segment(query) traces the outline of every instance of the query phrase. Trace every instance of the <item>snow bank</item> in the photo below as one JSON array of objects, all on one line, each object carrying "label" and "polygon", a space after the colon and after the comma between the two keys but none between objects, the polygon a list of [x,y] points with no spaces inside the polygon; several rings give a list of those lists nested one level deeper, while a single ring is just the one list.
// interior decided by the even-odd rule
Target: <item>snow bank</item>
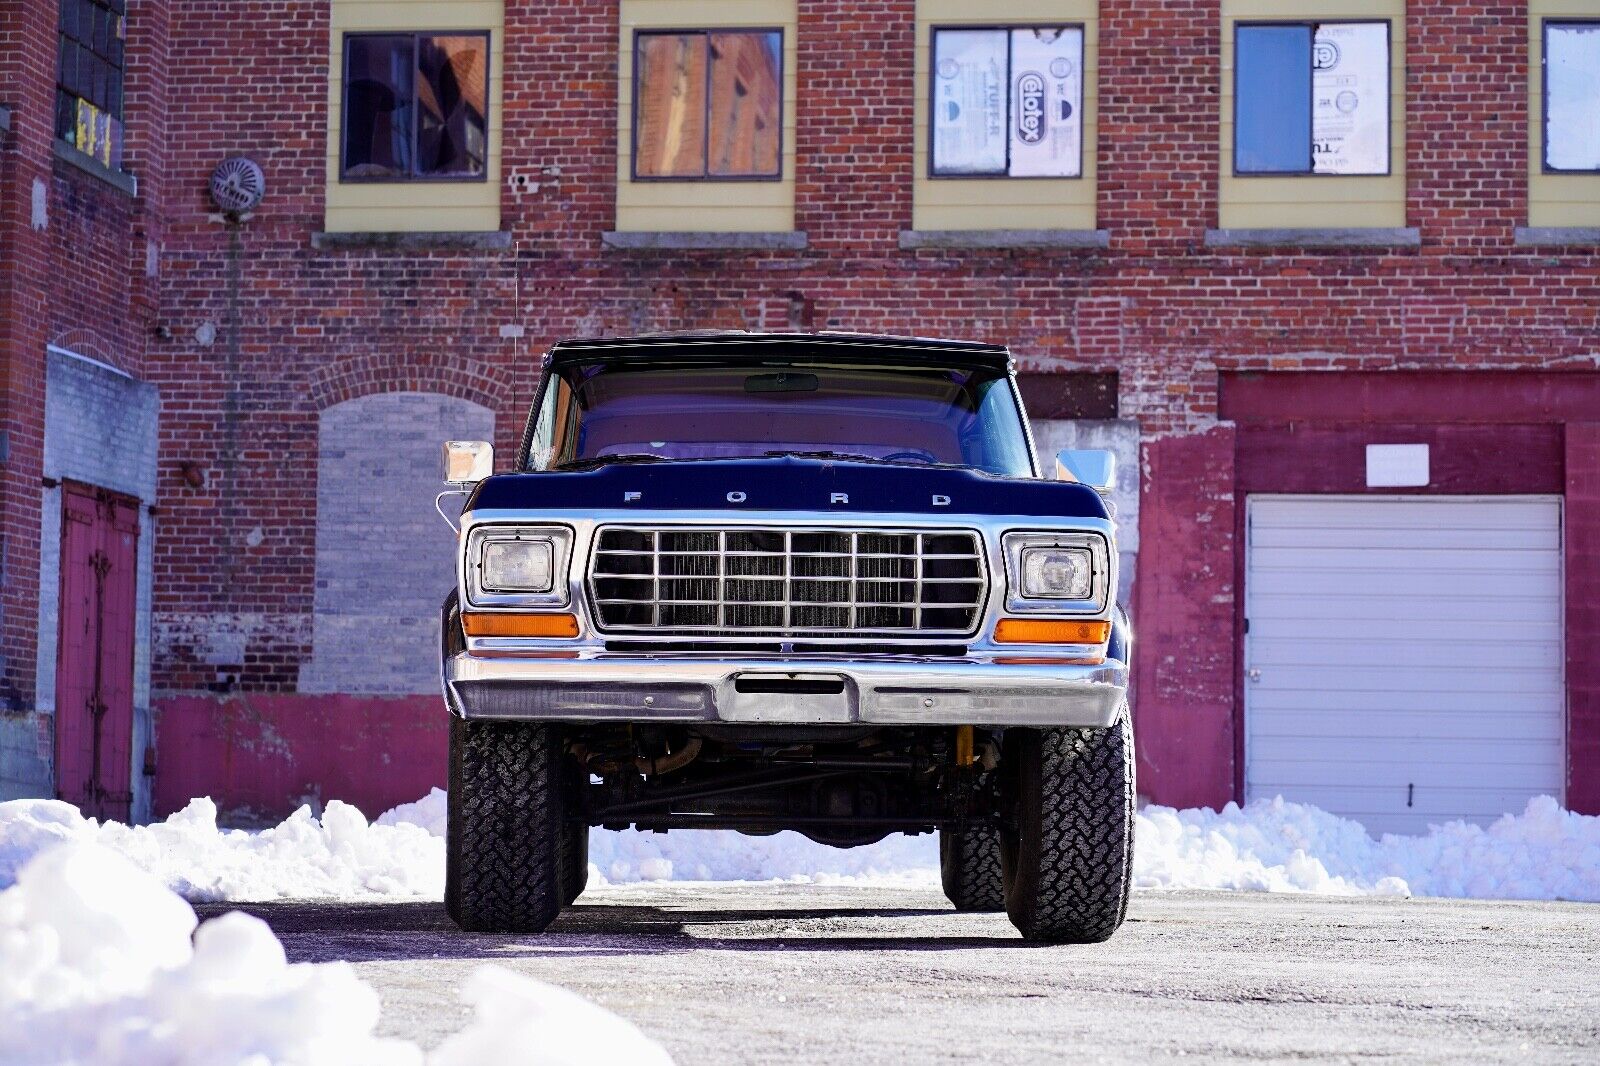
[{"label": "snow bank", "polygon": [[304,805],[278,826],[257,832],[218,829],[214,802],[198,798],[163,822],[135,827],[85,818],[70,804],[53,800],[19,800],[0,803],[0,887],[10,883],[28,858],[53,842],[93,842],[119,853],[191,901],[256,900],[291,897],[382,898],[442,898],[444,866],[442,792],[437,826],[401,819],[371,825],[355,806],[331,800],[319,820]]},{"label": "snow bank", "polygon": [[[1434,827],[1426,836],[1372,838],[1358,823],[1282,799],[1212,810],[1149,806],[1139,814],[1135,854],[1136,885],[1150,889],[1205,889],[1600,901],[1600,818],[1566,812],[1548,796],[1485,827],[1456,822]],[[30,856],[56,841],[93,841],[118,852],[190,900],[246,900],[295,897],[438,899],[442,895],[446,794],[436,789],[421,799],[386,812],[371,824],[351,806],[331,801],[319,820],[305,807],[276,827],[258,833],[217,829],[213,803],[198,799],[163,823],[142,827],[95,823],[64,802],[33,800],[0,803],[0,888]],[[591,884],[665,880],[779,880],[839,884],[937,886],[937,838],[892,836],[872,846],[835,850],[789,832],[758,838],[720,831],[653,833],[591,832]]]},{"label": "snow bank", "polygon": [[91,843],[72,842],[48,848],[19,871],[15,885],[0,894],[0,1063],[147,1064],[297,1063],[306,1065],[421,1064],[421,1053],[413,1046],[372,1036],[379,1014],[379,999],[348,964],[288,965],[280,944],[262,921],[236,912],[196,928],[196,917],[186,902],[119,855]]},{"label": "snow bank", "polygon": [[[188,903],[123,857],[95,843],[69,840],[47,846],[17,872],[15,885],[0,893],[0,1063],[48,1063],[63,1066],[273,1066],[423,1066],[424,1054],[414,1043],[374,1036],[380,1013],[379,995],[346,963],[288,964],[281,944],[263,921],[235,911],[200,925]],[[475,1019],[426,1058],[430,1066],[587,1066],[597,1062],[671,1066],[668,1054],[629,1023],[577,995],[494,967],[482,967],[467,981],[462,998],[475,1009]]]}]

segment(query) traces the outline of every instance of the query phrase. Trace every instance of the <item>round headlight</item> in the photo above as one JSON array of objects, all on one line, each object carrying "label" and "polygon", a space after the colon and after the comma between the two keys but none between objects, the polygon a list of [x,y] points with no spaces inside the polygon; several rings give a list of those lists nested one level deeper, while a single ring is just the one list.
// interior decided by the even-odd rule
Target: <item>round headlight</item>
[{"label": "round headlight", "polygon": [[489,540],[484,545],[482,559],[482,585],[485,590],[499,592],[548,592],[552,590],[554,577],[554,547],[551,540],[543,538],[524,540]]},{"label": "round headlight", "polygon": [[1093,564],[1091,550],[1084,548],[1032,547],[1023,549],[1021,556],[1021,594],[1025,597],[1064,599],[1089,599],[1093,593]]}]

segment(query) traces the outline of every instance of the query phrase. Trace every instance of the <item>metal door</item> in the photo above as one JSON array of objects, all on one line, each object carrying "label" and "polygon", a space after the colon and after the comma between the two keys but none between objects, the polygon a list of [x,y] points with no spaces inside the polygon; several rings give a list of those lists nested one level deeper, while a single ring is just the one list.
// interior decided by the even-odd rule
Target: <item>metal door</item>
[{"label": "metal door", "polygon": [[1554,497],[1484,496],[1251,496],[1247,510],[1246,798],[1282,796],[1358,820],[1373,832],[1417,833],[1456,817],[1485,824],[1503,812],[1520,813],[1529,798],[1546,793],[1561,799],[1565,767],[1564,729],[1561,500]]},{"label": "metal door", "polygon": [[137,501],[90,486],[65,481],[63,488],[60,617],[56,687],[56,775],[58,795],[94,818],[127,820],[131,799],[135,582],[139,521]]}]

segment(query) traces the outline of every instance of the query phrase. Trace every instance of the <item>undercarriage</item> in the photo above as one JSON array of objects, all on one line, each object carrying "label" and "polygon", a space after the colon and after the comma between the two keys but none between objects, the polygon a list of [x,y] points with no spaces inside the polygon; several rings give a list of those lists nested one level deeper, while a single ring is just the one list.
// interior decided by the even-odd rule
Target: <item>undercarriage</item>
[{"label": "undercarriage", "polygon": [[648,830],[719,828],[759,835],[792,829],[824,844],[847,847],[872,843],[891,833],[921,833],[941,829],[999,825],[1002,811],[996,770],[1000,756],[1000,734],[971,727],[914,728],[711,725],[688,727],[618,725],[576,728],[565,736],[565,749],[589,777],[577,798],[581,817],[591,826]]}]

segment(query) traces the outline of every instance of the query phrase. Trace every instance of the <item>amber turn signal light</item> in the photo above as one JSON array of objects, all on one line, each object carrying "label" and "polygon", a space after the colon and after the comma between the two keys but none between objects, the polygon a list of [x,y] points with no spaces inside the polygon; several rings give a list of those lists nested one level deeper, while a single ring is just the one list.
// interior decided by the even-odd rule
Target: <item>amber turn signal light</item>
[{"label": "amber turn signal light", "polygon": [[506,637],[571,638],[579,635],[577,619],[570,613],[468,613],[461,614],[463,630],[468,637]]},{"label": "amber turn signal light", "polygon": [[1003,618],[997,624],[994,635],[995,643],[1076,644],[1098,644],[1108,641],[1111,623],[1103,620],[1088,621]]}]

